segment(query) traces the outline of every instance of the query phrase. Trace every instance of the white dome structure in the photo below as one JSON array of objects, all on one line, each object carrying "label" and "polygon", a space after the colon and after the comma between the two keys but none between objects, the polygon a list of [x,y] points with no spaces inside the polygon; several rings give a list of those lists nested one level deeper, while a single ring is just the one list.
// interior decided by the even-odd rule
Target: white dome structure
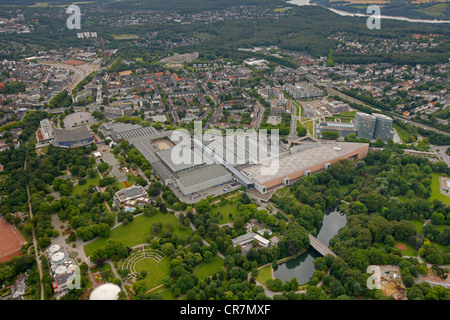
[{"label": "white dome structure", "polygon": [[59,264],[65,261],[66,259],[66,255],[62,252],[58,252],[54,254],[53,254],[51,258],[51,262],[54,264]]},{"label": "white dome structure", "polygon": [[60,245],[54,244],[56,245],[52,245],[48,250],[48,252],[53,254],[59,251],[60,251],[61,248]]},{"label": "white dome structure", "polygon": [[110,283],[99,286],[99,287],[96,288],[91,292],[89,300],[118,300],[119,296],[118,295],[121,290],[122,289],[118,286],[114,284]]},{"label": "white dome structure", "polygon": [[57,275],[55,276],[65,274],[67,272],[67,268],[64,266],[58,266],[55,271],[55,275]]}]

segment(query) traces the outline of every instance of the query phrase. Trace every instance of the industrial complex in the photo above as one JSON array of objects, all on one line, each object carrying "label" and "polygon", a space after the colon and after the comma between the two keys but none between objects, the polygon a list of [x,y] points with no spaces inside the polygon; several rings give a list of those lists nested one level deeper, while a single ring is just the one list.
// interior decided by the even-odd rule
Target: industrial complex
[{"label": "industrial complex", "polygon": [[[223,144],[218,144],[213,139],[209,141],[202,141],[188,136],[188,142],[177,144],[177,140],[172,137],[173,131],[158,131],[151,127],[142,127],[138,125],[117,123],[110,125],[104,125],[101,129],[115,144],[125,139],[138,149],[149,162],[160,178],[161,182],[172,187],[184,196],[193,201],[200,199],[196,194],[207,194],[206,190],[217,187],[218,192],[227,192],[231,185],[243,186],[247,189],[255,189],[261,196],[279,187],[290,185],[302,176],[325,169],[341,159],[361,159],[367,156],[369,144],[365,143],[327,142],[323,143],[315,142],[293,147],[288,150],[283,150],[278,144],[259,146],[251,139],[239,139],[228,136],[223,139]],[[182,162],[181,152],[189,161]],[[274,168],[273,172],[267,171],[270,167]],[[119,200],[120,195],[116,195],[119,202],[124,202]],[[222,150],[216,146],[222,146]]]}]

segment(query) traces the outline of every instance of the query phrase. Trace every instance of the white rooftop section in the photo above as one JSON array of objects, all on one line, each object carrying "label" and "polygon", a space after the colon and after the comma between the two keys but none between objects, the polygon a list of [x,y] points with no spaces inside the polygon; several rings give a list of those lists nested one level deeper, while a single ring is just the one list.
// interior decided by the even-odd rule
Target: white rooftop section
[{"label": "white rooftop section", "polygon": [[182,185],[186,187],[198,184],[198,183],[205,182],[221,177],[227,177],[231,175],[229,171],[220,164],[214,164],[212,165],[203,167],[185,172],[179,174],[178,180]]},{"label": "white rooftop section", "polygon": [[66,267],[61,265],[62,266],[57,267],[55,271],[55,276],[65,274],[67,272],[67,268]]},{"label": "white rooftop section", "polygon": [[[258,183],[261,184],[271,181],[275,179],[283,178],[295,172],[307,169],[319,164],[328,162],[334,159],[345,155],[361,148],[369,144],[361,143],[333,143],[331,144],[320,144],[308,146],[308,148],[282,156],[279,159],[278,168],[274,161],[260,164],[243,169],[242,172],[246,174],[249,178]],[[271,164],[274,169],[270,174],[264,175],[260,172],[264,169],[270,168]]]},{"label": "white rooftop section", "polygon": [[61,263],[66,260],[66,255],[62,252],[58,252],[54,254],[53,254],[51,258],[51,262],[54,264],[58,264]]},{"label": "white rooftop section", "polygon": [[61,249],[60,245],[56,244],[55,244],[51,246],[50,247],[48,250],[48,252],[53,254],[57,252]]},{"label": "white rooftop section", "polygon": [[110,283],[102,285],[96,288],[91,292],[89,300],[118,300],[118,295],[121,290],[120,287],[114,284]]},{"label": "white rooftop section", "polygon": [[257,234],[254,237],[254,239],[263,244],[266,246],[269,245],[270,241],[271,240],[266,239],[263,237]]}]

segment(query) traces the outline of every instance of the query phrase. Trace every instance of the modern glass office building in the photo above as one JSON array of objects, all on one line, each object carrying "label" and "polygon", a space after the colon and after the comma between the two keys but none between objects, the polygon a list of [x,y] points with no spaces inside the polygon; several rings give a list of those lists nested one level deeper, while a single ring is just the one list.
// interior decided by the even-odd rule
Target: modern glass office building
[{"label": "modern glass office building", "polygon": [[391,133],[393,121],[393,119],[387,116],[380,114],[374,113],[373,116],[375,116],[376,120],[375,128],[374,132],[373,137],[374,140],[380,139],[386,142],[390,139],[391,139]]},{"label": "modern glass office building", "polygon": [[360,138],[364,138],[370,140],[374,139],[373,138],[374,130],[375,130],[376,120],[375,116],[369,114],[358,112],[357,112],[355,116],[355,128],[357,131],[357,137]]}]

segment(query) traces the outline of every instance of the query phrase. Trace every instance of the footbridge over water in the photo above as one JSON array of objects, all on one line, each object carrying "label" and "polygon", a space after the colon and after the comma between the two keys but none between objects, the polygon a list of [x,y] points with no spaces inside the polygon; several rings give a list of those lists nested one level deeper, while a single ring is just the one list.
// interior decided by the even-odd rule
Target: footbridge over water
[{"label": "footbridge over water", "polygon": [[335,257],[337,257],[337,255],[333,252],[323,243],[311,234],[309,234],[309,238],[311,246],[318,252],[323,256],[330,254]]}]

